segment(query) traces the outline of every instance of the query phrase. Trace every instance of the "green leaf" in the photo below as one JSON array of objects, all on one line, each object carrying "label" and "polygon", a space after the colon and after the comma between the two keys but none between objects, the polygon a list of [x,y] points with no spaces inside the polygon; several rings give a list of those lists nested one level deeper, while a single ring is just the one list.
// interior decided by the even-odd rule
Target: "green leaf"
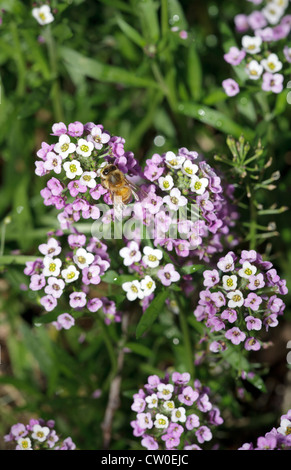
[{"label": "green leaf", "polygon": [[150,326],[154,323],[164,305],[165,301],[169,294],[167,290],[164,290],[157,294],[149,306],[143,314],[137,326],[136,333],[136,337],[139,338],[143,335],[144,332],[148,330]]},{"label": "green leaf", "polygon": [[136,7],[139,15],[142,28],[143,34],[147,41],[154,44],[158,41],[160,32],[159,30],[159,26],[156,3],[152,0],[138,0]]},{"label": "green leaf", "polygon": [[188,275],[186,274],[191,274],[197,271],[199,271],[205,268],[205,266],[203,265],[185,265],[187,266],[183,266],[181,270],[182,273]]},{"label": "green leaf", "polygon": [[149,348],[145,346],[138,343],[130,342],[126,344],[125,343],[125,347],[130,349],[132,352],[147,358],[151,357],[153,353],[153,351]]},{"label": "green leaf", "polygon": [[197,104],[192,102],[181,102],[178,106],[178,111],[182,114],[193,118],[198,120],[227,134],[229,134],[237,138],[244,134],[247,140],[252,140],[255,135],[254,131],[248,128],[243,128],[232,119],[221,112],[213,109],[204,105]]},{"label": "green leaf", "polygon": [[9,265],[11,264],[24,265],[28,262],[33,261],[35,261],[40,258],[38,257],[31,256],[17,255],[2,255],[4,256],[0,256],[0,265]]},{"label": "green leaf", "polygon": [[123,275],[118,274],[117,272],[113,270],[108,270],[102,277],[102,282],[104,282],[110,284],[114,284],[118,286],[120,286],[125,282],[132,281],[137,278],[133,274]]},{"label": "green leaf", "polygon": [[247,375],[246,380],[251,383],[251,384],[262,392],[265,393],[267,392],[267,389],[265,384],[263,380],[260,376],[256,374],[257,375],[251,376]]},{"label": "green leaf", "polygon": [[194,43],[189,46],[188,57],[188,67],[187,71],[188,85],[192,97],[195,101],[199,101],[201,99],[202,91],[202,71],[201,62]]},{"label": "green leaf", "polygon": [[183,30],[187,29],[188,27],[187,21],[182,7],[179,1],[177,0],[168,0],[169,21],[171,25],[172,26],[176,26]]},{"label": "green leaf", "polygon": [[120,17],[118,18],[117,19],[117,23],[120,28],[126,36],[130,39],[137,45],[143,49],[146,46],[146,42],[144,38],[139,34],[137,30],[133,28],[133,27],[123,20],[124,19]]},{"label": "green leaf", "polygon": [[68,72],[72,75],[76,69],[77,73],[95,80],[98,80],[102,82],[116,83],[121,84],[126,86],[146,88],[152,87],[155,88],[159,88],[159,85],[154,81],[149,78],[139,77],[133,71],[132,73],[122,68],[105,64],[103,64],[95,59],[87,58],[78,52],[66,47],[61,47],[59,51],[61,57],[64,61],[65,66],[67,66]]}]

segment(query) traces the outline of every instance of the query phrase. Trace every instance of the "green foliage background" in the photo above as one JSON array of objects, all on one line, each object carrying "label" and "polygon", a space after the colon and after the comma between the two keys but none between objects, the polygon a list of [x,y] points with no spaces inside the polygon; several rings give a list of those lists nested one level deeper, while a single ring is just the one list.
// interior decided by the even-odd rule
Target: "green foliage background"
[{"label": "green foliage background", "polygon": [[[242,249],[252,246],[268,256],[290,287],[291,269],[291,232],[288,212],[283,208],[289,204],[291,151],[290,110],[287,100],[288,89],[277,96],[261,92],[255,85],[243,85],[241,94],[228,99],[220,83],[233,73],[223,59],[223,52],[240,40],[234,33],[233,16],[252,7],[246,1],[117,0],[87,1],[82,0],[52,1],[51,6],[57,8],[54,23],[41,27],[31,15],[32,3],[18,0],[1,0],[0,7],[5,10],[0,28],[0,69],[1,91],[0,119],[1,171],[0,207],[1,219],[1,284],[0,342],[1,348],[0,387],[0,435],[4,435],[13,423],[32,416],[55,419],[60,433],[71,436],[80,449],[102,449],[102,422],[110,384],[116,372],[117,352],[126,346],[121,405],[115,416],[111,449],[139,448],[138,440],[132,437],[129,415],[132,396],[151,373],[158,373],[168,367],[184,371],[185,364],[182,333],[175,317],[162,311],[149,334],[136,341],[135,328],[140,312],[132,312],[128,336],[122,336],[120,326],[114,325],[107,327],[100,321],[93,325],[87,319],[65,334],[57,334],[53,327],[37,326],[41,308],[35,304],[35,294],[18,286],[28,283],[23,271],[25,257],[35,255],[47,232],[56,226],[56,212],[44,206],[39,193],[45,183],[34,174],[35,155],[42,141],[55,142],[50,135],[52,123],[62,121],[67,124],[74,121],[102,123],[111,133],[126,138],[126,150],[131,150],[142,164],[153,154],[184,147],[202,152],[212,165],[219,166],[237,186],[241,215],[238,227]],[[237,357],[228,358],[229,368],[221,375],[212,375],[211,366],[197,371],[197,376],[209,383],[220,398],[225,424],[218,437],[226,448],[234,447],[277,424],[288,383],[287,342],[291,337],[289,295],[285,314],[279,327],[270,333],[276,353],[260,355],[266,367],[263,384],[259,377],[246,386],[246,399],[234,399],[238,369]],[[265,149],[258,163],[258,175],[271,156],[273,161],[266,171],[265,181],[276,171],[280,171],[281,179],[256,187],[256,182],[243,177],[244,165],[233,167],[220,160],[233,161],[226,139],[228,134],[237,139],[243,134],[254,148],[260,141]],[[197,344],[200,330],[193,320],[191,311],[187,311],[187,326],[191,331],[193,344]],[[252,220],[250,214],[254,201],[265,206],[259,219]],[[188,31],[188,39],[184,40],[171,30],[172,25]],[[252,185],[252,198],[245,196],[249,180]],[[100,399],[92,398],[95,389],[103,390]],[[277,184],[275,191],[265,190],[269,184]],[[202,282],[197,272],[197,287]]]}]

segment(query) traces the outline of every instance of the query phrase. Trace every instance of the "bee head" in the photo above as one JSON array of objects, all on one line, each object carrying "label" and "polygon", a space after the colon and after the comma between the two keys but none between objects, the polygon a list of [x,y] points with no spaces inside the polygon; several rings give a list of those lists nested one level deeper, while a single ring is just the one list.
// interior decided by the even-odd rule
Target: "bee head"
[{"label": "bee head", "polygon": [[102,169],[102,175],[106,176],[111,172],[117,170],[117,167],[114,165],[109,165],[105,167],[103,171]]}]

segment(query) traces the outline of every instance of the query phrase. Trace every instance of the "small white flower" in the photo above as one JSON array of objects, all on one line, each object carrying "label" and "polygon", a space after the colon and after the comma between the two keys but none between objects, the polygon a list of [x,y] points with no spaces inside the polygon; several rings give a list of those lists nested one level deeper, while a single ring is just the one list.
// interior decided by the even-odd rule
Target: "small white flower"
[{"label": "small white flower", "polygon": [[261,37],[257,36],[251,37],[253,36],[246,35],[242,37],[242,46],[245,51],[251,54],[255,54],[259,53],[261,49],[262,41]]},{"label": "small white flower", "polygon": [[181,407],[179,407],[172,411],[171,417],[171,421],[174,422],[182,422],[182,423],[186,421],[186,412],[185,408]]},{"label": "small white flower", "polygon": [[68,155],[72,153],[76,150],[76,145],[70,141],[70,137],[66,134],[62,134],[59,138],[59,142],[54,146],[54,151],[59,154],[60,154],[63,159],[67,158]]},{"label": "small white flower", "polygon": [[101,128],[97,126],[96,126],[92,129],[91,134],[92,138],[94,142],[96,148],[99,150],[104,146],[102,145],[108,143],[110,139],[110,135],[106,132],[102,132]]},{"label": "small white flower", "polygon": [[238,272],[239,276],[243,278],[248,279],[248,278],[256,273],[257,269],[254,265],[252,265],[247,261],[245,262],[244,262],[242,267]]},{"label": "small white flower", "polygon": [[281,8],[286,9],[289,4],[289,1],[291,0],[272,0],[272,4],[274,4],[280,7]]},{"label": "small white flower", "polygon": [[67,178],[72,179],[73,179],[77,176],[78,176],[82,175],[83,171],[81,167],[80,162],[77,160],[71,160],[73,161],[68,161],[63,164],[63,167],[66,172],[66,174]]},{"label": "small white flower", "polygon": [[137,280],[135,280],[131,282],[126,282],[122,284],[122,287],[126,294],[128,300],[133,301],[137,299],[143,299],[144,295],[143,291],[141,289],[140,282]]},{"label": "small white flower", "polygon": [[69,267],[61,271],[61,274],[64,279],[67,283],[70,283],[78,279],[79,275],[79,272],[74,265],[70,265]]},{"label": "small white flower", "polygon": [[61,247],[56,239],[50,237],[47,243],[48,244],[43,244],[39,245],[39,250],[43,255],[53,257],[57,255],[61,252]]},{"label": "small white flower", "polygon": [[194,175],[191,180],[190,187],[191,191],[195,192],[195,193],[200,195],[204,194],[205,191],[207,186],[208,186],[209,181],[208,179],[204,177],[200,178],[198,176]]},{"label": "small white flower", "polygon": [[144,279],[142,279],[140,284],[144,294],[144,297],[147,297],[153,293],[156,287],[156,283],[155,282],[151,277],[147,275]]},{"label": "small white flower", "polygon": [[93,171],[86,171],[81,175],[80,182],[80,183],[90,188],[95,188],[97,184],[95,179],[96,175],[97,174]]},{"label": "small white flower", "polygon": [[165,157],[165,163],[171,168],[176,169],[180,169],[185,160],[185,157],[180,155],[177,156],[174,152],[170,151],[167,151]]},{"label": "small white flower", "polygon": [[155,393],[151,395],[150,395],[145,398],[145,400],[147,403],[148,408],[156,408],[158,405],[158,398],[156,394]]},{"label": "small white flower", "polygon": [[50,430],[47,426],[43,426],[43,427],[38,424],[35,424],[32,429],[33,433],[32,434],[32,438],[37,440],[40,442],[41,442],[45,441],[50,431]]},{"label": "small white flower", "polygon": [[267,59],[265,59],[261,60],[261,64],[264,68],[267,71],[271,73],[275,73],[281,70],[283,66],[282,61],[281,63],[278,57],[275,53],[273,53],[269,55]]},{"label": "small white flower", "polygon": [[174,183],[173,179],[171,175],[167,175],[166,177],[162,177],[162,176],[158,179],[158,183],[161,189],[165,191],[169,191],[173,188],[174,184]]},{"label": "small white flower", "polygon": [[56,277],[60,274],[60,270],[62,263],[62,261],[58,258],[53,258],[49,256],[45,256],[43,260],[44,267],[43,270],[42,274],[45,276],[52,276]]},{"label": "small white flower", "polygon": [[199,166],[193,163],[189,160],[186,160],[183,164],[182,169],[181,169],[183,173],[184,174],[190,177],[193,177],[197,172],[199,168],[197,167]]},{"label": "small white flower", "polygon": [[263,67],[258,61],[254,60],[250,61],[245,68],[245,70],[251,80],[258,80],[261,76],[263,72]]},{"label": "small white flower", "polygon": [[175,405],[174,401],[170,400],[168,400],[164,402],[163,405],[164,408],[169,411],[173,411],[175,409]]},{"label": "small white flower", "polygon": [[86,268],[87,267],[93,262],[95,257],[94,254],[91,253],[86,251],[86,249],[82,248],[78,248],[73,258],[74,261],[80,269]]},{"label": "small white flower", "polygon": [[53,20],[54,22],[54,16],[52,15],[50,7],[47,5],[42,5],[41,7],[32,9],[32,14],[36,20],[37,20],[40,25],[45,25],[51,23]]},{"label": "small white flower", "polygon": [[158,266],[161,259],[162,259],[163,255],[162,251],[158,249],[154,249],[148,246],[145,246],[143,250],[144,255],[142,259],[145,264],[150,268],[154,268]]},{"label": "small white flower", "polygon": [[177,211],[179,208],[187,205],[187,198],[182,195],[180,190],[178,188],[174,187],[175,188],[172,188],[169,195],[163,197],[163,202],[169,206],[171,210],[172,209]]},{"label": "small white flower", "polygon": [[19,446],[19,450],[32,450],[32,447],[30,438],[26,437],[25,438],[21,438],[17,440],[18,446]]},{"label": "small white flower", "polygon": [[291,421],[289,419],[285,418],[283,418],[282,420],[281,418],[280,426],[277,430],[280,434],[287,435],[289,436],[291,433]]},{"label": "small white flower", "polygon": [[278,5],[274,2],[272,0],[266,7],[262,9],[262,12],[265,17],[270,24],[273,25],[277,24],[281,18],[284,13],[285,8]]},{"label": "small white flower", "polygon": [[228,293],[227,296],[230,300],[228,302],[228,307],[233,308],[237,307],[241,307],[243,305],[244,301],[243,295],[241,291],[237,290]]},{"label": "small white flower", "polygon": [[222,278],[223,283],[223,287],[227,290],[235,290],[237,286],[237,276],[233,275],[229,276],[228,275],[224,275]]},{"label": "small white flower", "polygon": [[91,142],[81,138],[81,139],[78,140],[76,151],[78,154],[84,157],[89,157],[91,154],[94,148],[94,146],[93,142]]},{"label": "small white flower", "polygon": [[139,262],[141,259],[141,253],[139,250],[139,246],[136,241],[132,241],[126,246],[128,247],[124,247],[119,251],[120,257],[124,258],[123,263],[125,266],[129,266],[136,262]]},{"label": "small white flower", "polygon": [[172,384],[167,384],[159,383],[157,389],[158,391],[157,396],[162,399],[169,400],[172,396],[172,394],[174,390],[174,388]]},{"label": "small white flower", "polygon": [[168,427],[169,422],[168,417],[160,413],[157,413],[155,417],[154,426],[159,429],[163,429]]}]

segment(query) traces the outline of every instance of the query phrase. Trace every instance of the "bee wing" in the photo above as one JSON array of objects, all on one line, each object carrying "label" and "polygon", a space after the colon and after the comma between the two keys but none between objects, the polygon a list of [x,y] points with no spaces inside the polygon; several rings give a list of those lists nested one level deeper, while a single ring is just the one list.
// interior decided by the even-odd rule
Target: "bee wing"
[{"label": "bee wing", "polygon": [[137,185],[125,179],[126,180],[126,184],[129,186],[136,201],[138,202],[147,197],[147,193],[141,188]]}]

